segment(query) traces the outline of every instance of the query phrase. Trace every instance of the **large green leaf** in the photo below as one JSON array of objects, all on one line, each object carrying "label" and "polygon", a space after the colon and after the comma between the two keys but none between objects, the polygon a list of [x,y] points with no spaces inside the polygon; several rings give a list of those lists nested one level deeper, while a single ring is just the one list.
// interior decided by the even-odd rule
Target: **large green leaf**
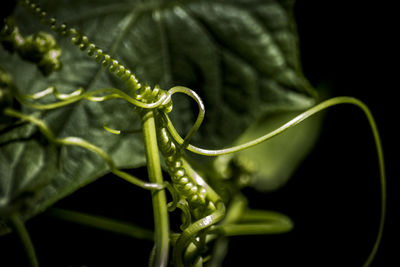
[{"label": "large green leaf", "polygon": [[[297,39],[295,28],[291,15],[292,1],[282,0],[258,1],[254,0],[208,1],[171,1],[148,3],[141,1],[90,1],[39,1],[42,7],[62,22],[79,29],[98,45],[132,70],[142,82],[152,85],[159,84],[164,90],[179,84],[196,90],[204,100],[207,112],[204,125],[193,141],[199,145],[210,147],[221,147],[231,144],[251,123],[272,113],[303,110],[313,104],[312,91],[300,71],[296,45]],[[25,125],[8,132],[2,136],[0,175],[0,211],[18,202],[29,192],[34,192],[23,212],[26,218],[33,216],[55,202],[107,172],[107,166],[98,156],[81,148],[69,147],[55,148],[43,140],[35,127]],[[54,111],[42,112],[42,117],[58,137],[79,136],[101,147],[111,155],[119,167],[132,168],[145,164],[144,150],[140,134],[116,136],[103,130],[103,123],[113,128],[132,130],[140,127],[140,117],[135,115],[131,106],[121,101],[114,100],[106,103],[91,103],[84,101]],[[122,88],[122,83],[105,71],[91,59],[70,44],[69,40],[59,39],[62,53],[63,70],[46,78],[41,76],[37,69],[30,63],[22,62],[17,56],[0,49],[1,66],[13,75],[17,87],[24,93],[34,93],[54,84],[61,92],[70,92],[80,87],[90,90],[108,87]],[[173,120],[179,130],[183,133],[190,128],[195,116],[188,100],[175,97]],[[43,30],[49,30],[23,8],[17,8],[16,21],[24,35]],[[33,113],[28,108],[22,108],[25,113]]]}]

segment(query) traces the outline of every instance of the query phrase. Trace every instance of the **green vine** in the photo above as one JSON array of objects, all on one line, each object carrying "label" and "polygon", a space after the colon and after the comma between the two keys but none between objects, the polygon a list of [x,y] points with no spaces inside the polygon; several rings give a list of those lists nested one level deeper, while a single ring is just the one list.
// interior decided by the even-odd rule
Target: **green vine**
[{"label": "green vine", "polygon": [[[216,156],[234,153],[260,144],[276,136],[297,125],[312,116],[334,106],[348,104],[356,106],[362,110],[367,118],[375,141],[379,164],[381,193],[381,211],[379,228],[375,243],[364,265],[369,267],[377,252],[382,237],[386,210],[386,186],[384,160],[380,138],[375,121],[368,107],[362,101],[349,97],[335,97],[315,105],[276,129],[252,141],[233,147],[214,150],[200,148],[191,144],[192,139],[201,126],[205,116],[205,105],[197,93],[187,87],[176,86],[166,91],[157,86],[153,88],[142,84],[130,70],[93,43],[81,32],[64,24],[58,24],[55,18],[48,16],[47,12],[33,2],[28,0],[19,2],[27,8],[42,22],[59,35],[71,39],[72,43],[105,68],[128,86],[128,94],[117,88],[105,88],[88,91],[81,87],[69,94],[60,93],[54,85],[33,94],[22,94],[7,75],[1,75],[2,87],[11,92],[8,96],[6,107],[1,106],[3,115],[16,119],[18,122],[5,123],[28,123],[36,126],[41,134],[50,142],[58,146],[74,146],[90,151],[99,156],[107,165],[110,172],[134,185],[150,190],[153,204],[154,222],[154,238],[152,231],[146,230],[140,235],[137,227],[103,218],[67,211],[54,209],[50,214],[59,218],[139,238],[154,240],[155,244],[150,256],[150,266],[157,266],[202,266],[212,258],[209,247],[214,241],[224,237],[243,235],[259,235],[284,233],[293,229],[293,223],[290,218],[277,212],[248,209],[246,200],[237,187],[233,186],[229,189],[236,192],[235,196],[228,201],[221,197],[221,193],[210,185],[205,174],[196,170],[187,155],[188,151],[204,156]],[[111,156],[103,149],[78,136],[57,137],[39,114],[27,114],[11,104],[14,99],[22,106],[41,111],[58,109],[84,100],[92,102],[102,102],[114,99],[119,99],[133,105],[132,111],[140,115],[149,181],[144,181],[118,168]],[[34,62],[45,76],[61,68],[60,58],[61,50],[50,34],[40,32],[25,38],[21,34],[11,19],[6,18],[1,34],[1,43],[12,52],[16,52],[22,59]],[[197,119],[186,135],[181,137],[169,116],[173,108],[172,97],[176,94],[182,94],[195,101],[198,107]],[[13,214],[8,219],[24,244],[27,256],[32,266],[39,266],[32,243],[20,217]],[[171,232],[168,212],[176,211],[176,207],[182,211],[181,233]],[[166,170],[172,179],[165,180],[162,173],[161,154],[165,161]],[[121,134],[120,130],[113,129],[104,125],[104,129],[114,134]],[[51,98],[57,100],[44,103],[38,101]],[[171,194],[172,201],[167,203],[167,192]],[[2,129],[9,127],[1,125]]]}]

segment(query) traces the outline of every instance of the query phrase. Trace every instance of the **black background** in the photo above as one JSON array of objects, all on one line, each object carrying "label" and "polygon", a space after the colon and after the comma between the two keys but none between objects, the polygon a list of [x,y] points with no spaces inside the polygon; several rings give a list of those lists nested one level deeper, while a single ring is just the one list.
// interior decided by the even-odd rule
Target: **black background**
[{"label": "black background", "polygon": [[[295,223],[294,231],[285,235],[236,237],[231,239],[229,253],[223,266],[361,266],[372,247],[377,232],[380,212],[380,195],[377,159],[371,133],[364,115],[355,107],[339,106],[328,111],[319,141],[314,150],[287,185],[278,191],[268,194],[259,193],[253,190],[246,190],[252,208],[276,210],[289,215]],[[362,1],[338,1],[298,0],[295,11],[300,40],[301,58],[305,75],[315,87],[331,88],[333,96],[346,95],[359,98],[370,107],[376,119],[381,135],[386,159],[388,183],[388,211],[386,227],[380,249],[372,266],[400,266],[400,260],[394,257],[393,251],[396,246],[396,226],[394,219],[396,186],[395,181],[397,174],[395,167],[397,142],[395,125],[398,121],[397,100],[395,96],[398,90],[398,84],[394,82],[398,68],[398,61],[392,37],[396,34],[392,6]],[[151,242],[141,241],[55,220],[43,214],[27,222],[28,228],[32,234],[42,266],[145,266],[152,246]],[[148,228],[152,228],[151,202],[149,193],[131,186],[114,177],[105,177],[59,202],[56,206],[98,214],[131,221]],[[10,235],[0,239],[0,258],[12,261],[8,266],[24,266],[24,256],[15,257],[15,252],[20,249],[17,241]]]}]

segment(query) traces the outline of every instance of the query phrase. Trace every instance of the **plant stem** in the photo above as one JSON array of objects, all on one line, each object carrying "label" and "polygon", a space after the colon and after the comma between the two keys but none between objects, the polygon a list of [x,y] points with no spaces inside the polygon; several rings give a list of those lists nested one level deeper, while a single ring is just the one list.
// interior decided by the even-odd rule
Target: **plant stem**
[{"label": "plant stem", "polygon": [[59,219],[91,227],[124,235],[129,236],[135,238],[147,240],[153,240],[153,232],[151,231],[127,222],[124,222],[113,219],[107,218],[101,216],[93,215],[75,211],[67,210],[56,208],[52,208],[46,212],[46,214]]},{"label": "plant stem", "polygon": [[31,267],[39,267],[38,261],[36,255],[35,250],[28,232],[24,224],[18,214],[14,214],[9,217],[9,220],[12,225],[13,230],[16,232],[23,246],[25,251],[28,258],[29,263]]},{"label": "plant stem", "polygon": [[[169,250],[169,219],[168,215],[165,191],[163,190],[154,190],[152,193],[153,211],[154,215],[155,233],[155,250],[154,259],[152,260],[153,266],[167,266]],[[150,182],[159,184],[163,184],[163,180],[159,156],[159,152],[157,142],[156,129],[154,115],[154,110],[149,110],[144,113],[142,117],[142,124],[144,141],[146,150],[146,154],[148,173]]]}]

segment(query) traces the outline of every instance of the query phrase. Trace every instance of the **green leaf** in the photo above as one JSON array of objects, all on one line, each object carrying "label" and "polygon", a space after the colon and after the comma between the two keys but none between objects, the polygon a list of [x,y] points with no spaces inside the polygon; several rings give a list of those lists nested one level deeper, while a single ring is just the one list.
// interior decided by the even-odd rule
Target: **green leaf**
[{"label": "green leaf", "polygon": [[[211,1],[168,1],[157,3],[149,3],[141,1],[74,1],[40,1],[41,6],[51,15],[86,34],[91,40],[132,70],[142,83],[153,85],[159,84],[164,90],[177,85],[191,87],[203,98],[206,108],[206,118],[203,126],[192,142],[210,148],[227,146],[239,137],[252,123],[273,113],[303,110],[314,103],[313,92],[301,73],[296,44],[297,36],[291,14],[293,1],[257,1],[253,0]],[[1,138],[18,140],[1,145],[0,157],[4,159],[0,169],[0,210],[14,204],[28,191],[35,191],[30,206],[23,211],[24,218],[30,218],[58,200],[108,172],[106,164],[96,155],[81,148],[65,147],[50,149],[51,145],[45,142],[34,126],[31,134],[22,139],[16,132],[26,133],[18,128]],[[99,146],[110,154],[118,167],[133,168],[146,164],[141,134],[113,135],[102,128],[103,123],[112,128],[125,130],[140,129],[140,117],[133,112],[133,107],[123,101],[113,100],[108,102],[94,103],[83,101],[60,109],[43,112],[41,116],[46,121],[57,137],[78,136]],[[104,70],[90,58],[71,45],[70,41],[57,37],[62,53],[63,70],[46,78],[42,77],[34,65],[21,61],[17,56],[0,49],[1,66],[13,75],[16,86],[24,93],[39,92],[52,84],[61,92],[68,93],[81,87],[88,90],[110,87],[123,88],[122,83]],[[189,101],[181,97],[174,97],[173,121],[182,134],[189,130],[196,116]],[[25,10],[18,6],[16,20],[23,35],[47,29]],[[33,111],[23,107],[23,112],[28,113]],[[36,156],[30,162],[31,153]],[[48,159],[56,157],[56,161]]]}]

